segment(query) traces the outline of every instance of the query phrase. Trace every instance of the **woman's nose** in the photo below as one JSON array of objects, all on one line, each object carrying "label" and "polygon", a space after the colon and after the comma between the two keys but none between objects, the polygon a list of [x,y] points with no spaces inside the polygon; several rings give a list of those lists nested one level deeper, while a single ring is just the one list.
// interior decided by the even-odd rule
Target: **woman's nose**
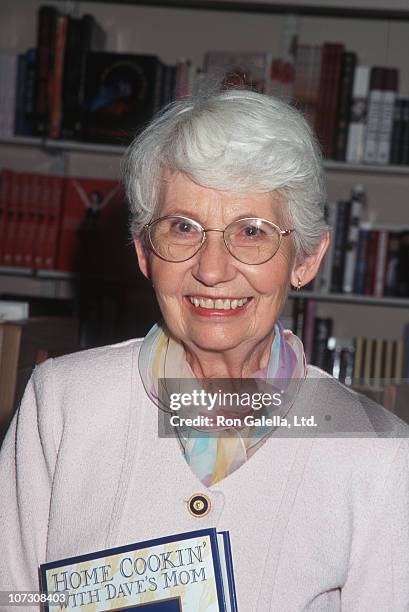
[{"label": "woman's nose", "polygon": [[223,240],[223,232],[211,230],[206,233],[206,238],[202,247],[197,255],[196,263],[193,272],[194,277],[207,286],[211,286],[231,280],[234,276],[235,271],[233,258],[228,251]]}]

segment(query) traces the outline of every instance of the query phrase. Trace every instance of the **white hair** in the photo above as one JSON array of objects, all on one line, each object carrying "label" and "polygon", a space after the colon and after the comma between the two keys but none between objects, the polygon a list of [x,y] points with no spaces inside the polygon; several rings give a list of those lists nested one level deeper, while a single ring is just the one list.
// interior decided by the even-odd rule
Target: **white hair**
[{"label": "white hair", "polygon": [[324,204],[326,198],[320,149],[306,120],[296,109],[274,97],[242,89],[229,89],[173,102],[157,115],[153,120],[133,141],[126,152],[122,167],[125,186],[131,214],[131,232],[134,239],[140,236],[144,225],[152,219],[158,204],[164,170],[180,171],[202,186],[233,192],[270,192],[277,190],[283,194],[287,203],[286,220],[297,231],[293,233],[297,256],[305,256],[314,252],[328,227],[324,219]]}]

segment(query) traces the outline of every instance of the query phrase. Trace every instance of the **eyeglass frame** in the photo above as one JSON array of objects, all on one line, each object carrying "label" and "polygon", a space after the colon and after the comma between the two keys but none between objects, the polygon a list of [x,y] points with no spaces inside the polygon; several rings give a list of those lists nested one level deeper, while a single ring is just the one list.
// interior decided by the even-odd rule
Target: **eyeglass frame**
[{"label": "eyeglass frame", "polygon": [[[296,231],[295,228],[287,229],[283,230],[276,224],[266,219],[258,217],[247,217],[238,219],[228,224],[224,229],[212,228],[205,229],[198,221],[182,215],[166,215],[153,220],[143,226],[144,236],[148,236],[147,245],[153,253],[161,259],[170,263],[183,263],[195,257],[202,248],[206,240],[206,236],[207,232],[214,231],[219,232],[223,234],[223,242],[229,254],[242,264],[249,265],[260,265],[269,261],[276,255],[280,248],[283,237],[291,235],[292,232]],[[261,262],[252,264],[244,262],[231,252],[227,243],[225,236],[225,231],[233,224],[241,221],[254,220],[256,219],[265,222],[272,226],[276,229],[279,236],[279,242],[276,251],[267,259]],[[182,260],[174,261],[166,259],[156,251],[152,243],[150,232],[150,228],[157,223],[168,218],[176,218],[192,222],[200,227],[202,232],[202,239],[200,244],[194,254]]]}]

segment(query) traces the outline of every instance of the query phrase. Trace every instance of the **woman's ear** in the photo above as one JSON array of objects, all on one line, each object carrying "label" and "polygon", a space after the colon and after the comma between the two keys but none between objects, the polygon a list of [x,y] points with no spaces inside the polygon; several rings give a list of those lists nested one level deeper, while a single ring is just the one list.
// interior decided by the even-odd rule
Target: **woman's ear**
[{"label": "woman's ear", "polygon": [[150,279],[150,269],[148,253],[146,247],[141,239],[134,239],[134,245],[136,250],[139,267],[143,275],[148,279]]},{"label": "woman's ear", "polygon": [[291,284],[295,287],[307,285],[317,274],[324,256],[328,248],[330,241],[330,233],[326,231],[319,245],[313,254],[305,257],[301,262],[295,265],[291,275]]}]

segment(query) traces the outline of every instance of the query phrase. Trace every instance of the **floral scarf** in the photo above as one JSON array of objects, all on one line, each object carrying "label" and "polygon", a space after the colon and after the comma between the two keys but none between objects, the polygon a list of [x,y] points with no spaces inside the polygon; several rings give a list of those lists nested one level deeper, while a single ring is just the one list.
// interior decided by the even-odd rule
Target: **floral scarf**
[{"label": "floral scarf", "polygon": [[[227,430],[219,431],[188,427],[175,427],[185,459],[192,470],[203,484],[208,487],[221,480],[244,464],[276,427],[258,428],[253,426],[239,429],[232,427]],[[184,347],[180,341],[174,339],[163,324],[155,324],[146,336],[140,350],[138,366],[145,389],[152,401],[163,411],[171,413],[167,399],[170,395],[167,382],[176,379],[184,384],[183,390],[189,390],[189,381],[197,387],[198,383],[186,359]],[[280,378],[280,385],[285,387],[294,382],[305,378],[306,368],[302,342],[289,330],[284,330],[279,322],[274,325],[275,336],[272,344],[268,366],[252,374],[250,378],[269,383]],[[285,416],[291,406],[287,403],[281,411],[281,416]]]}]

